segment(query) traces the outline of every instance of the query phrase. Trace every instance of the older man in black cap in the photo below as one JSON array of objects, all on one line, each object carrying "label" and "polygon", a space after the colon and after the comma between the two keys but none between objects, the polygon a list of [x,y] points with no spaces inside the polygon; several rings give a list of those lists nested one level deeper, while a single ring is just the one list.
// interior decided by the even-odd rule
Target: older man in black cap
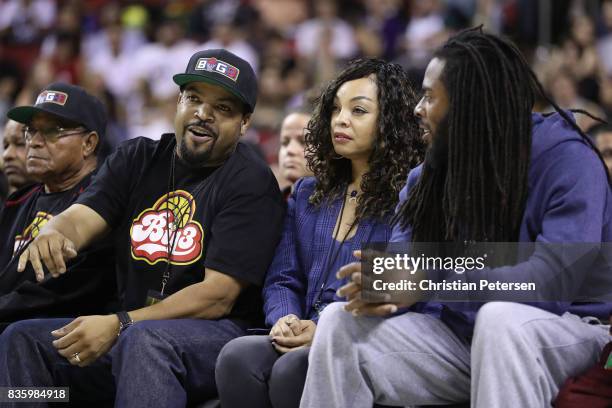
[{"label": "older man in black cap", "polygon": [[[175,120],[175,134],[163,135],[159,141],[140,138],[125,143],[105,162],[92,185],[75,204],[49,222],[20,258],[20,269],[30,262],[42,279],[45,265],[54,277],[65,272],[67,259],[110,232],[116,245],[120,289],[124,310],[114,315],[80,317],[74,320],[25,321],[12,324],[0,338],[0,386],[69,385],[72,399],[87,397],[98,401],[115,393],[115,407],[174,407],[205,399],[215,394],[214,373],[215,360],[222,346],[231,339],[244,334],[247,327],[260,323],[259,289],[280,235],[284,208],[277,182],[267,165],[239,139],[247,130],[256,100],[257,89],[255,74],[247,62],[224,50],[208,50],[193,54],[184,73],[173,76],[180,89]],[[74,366],[89,366],[87,371]]]},{"label": "older man in black cap", "polygon": [[[19,189],[10,196],[0,216],[0,324],[31,317],[72,316],[82,313],[98,313],[107,311],[107,306],[117,294],[113,270],[114,265],[111,245],[98,244],[81,253],[69,266],[79,271],[55,280],[49,278],[37,285],[32,268],[25,273],[17,273],[17,262],[21,253],[49,220],[73,204],[88,185],[97,166],[96,154],[100,140],[105,135],[106,119],[105,110],[101,102],[78,86],[61,83],[53,83],[45,88],[39,95],[34,105],[13,108],[7,114],[9,118],[25,126],[20,136],[25,142],[25,165],[28,175],[41,182]],[[10,134],[13,139],[18,135]]]}]

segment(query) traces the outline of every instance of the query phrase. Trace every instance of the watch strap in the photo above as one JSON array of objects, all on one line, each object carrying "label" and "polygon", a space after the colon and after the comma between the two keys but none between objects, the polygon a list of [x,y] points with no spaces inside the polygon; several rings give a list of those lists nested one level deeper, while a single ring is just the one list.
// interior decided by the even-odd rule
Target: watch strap
[{"label": "watch strap", "polygon": [[130,316],[129,315],[126,311],[120,311],[116,313],[116,314],[119,320],[120,326],[118,335],[119,335],[126,329],[134,323]]}]

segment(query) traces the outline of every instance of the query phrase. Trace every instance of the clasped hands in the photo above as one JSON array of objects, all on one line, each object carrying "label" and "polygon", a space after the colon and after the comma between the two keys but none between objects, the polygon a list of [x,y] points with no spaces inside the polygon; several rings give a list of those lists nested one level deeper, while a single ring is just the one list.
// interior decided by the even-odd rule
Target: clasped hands
[{"label": "clasped hands", "polygon": [[278,320],[272,328],[269,335],[273,346],[278,352],[283,354],[287,352],[303,348],[309,346],[312,342],[316,328],[316,323],[311,320],[300,320],[295,314],[290,314],[278,319]]}]

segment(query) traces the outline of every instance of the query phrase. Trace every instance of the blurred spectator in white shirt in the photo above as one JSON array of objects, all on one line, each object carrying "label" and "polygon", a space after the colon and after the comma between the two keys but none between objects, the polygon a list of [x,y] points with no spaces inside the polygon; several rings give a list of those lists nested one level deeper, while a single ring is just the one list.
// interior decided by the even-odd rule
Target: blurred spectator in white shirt
[{"label": "blurred spectator in white shirt", "polygon": [[51,27],[55,21],[56,13],[56,2],[52,0],[5,0],[0,3],[0,35],[9,38],[10,42],[20,44],[30,44],[40,41]]},{"label": "blurred spectator in white shirt", "polygon": [[444,21],[439,9],[439,5],[437,0],[414,0],[412,4],[412,9],[411,18],[406,29],[406,46],[408,62],[414,68],[425,68],[431,58],[433,52],[444,40],[443,35],[445,30]]},{"label": "blurred spectator in white shirt", "polygon": [[259,58],[257,53],[251,45],[245,40],[242,28],[235,20],[229,21],[222,20],[214,23],[212,30],[212,38],[200,46],[200,49],[210,49],[223,48],[233,53],[247,61],[252,67],[256,74],[259,72]]},{"label": "blurred spectator in white shirt", "polygon": [[338,17],[337,3],[333,0],[314,0],[315,17],[300,24],[297,28],[295,34],[295,39],[296,51],[299,56],[305,58],[316,57],[322,48],[327,48],[331,57],[339,59],[349,59],[355,56],[357,52],[357,46],[354,35],[354,32],[350,25]]}]

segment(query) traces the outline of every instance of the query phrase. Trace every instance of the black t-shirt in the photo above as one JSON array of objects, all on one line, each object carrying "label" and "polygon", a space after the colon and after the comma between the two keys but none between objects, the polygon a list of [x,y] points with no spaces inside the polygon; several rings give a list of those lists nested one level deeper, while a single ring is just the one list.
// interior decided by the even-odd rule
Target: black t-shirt
[{"label": "black t-shirt", "polygon": [[[280,237],[284,212],[284,206],[276,180],[267,165],[246,145],[239,143],[235,151],[221,167],[194,170],[185,166],[174,152],[176,144],[174,134],[166,134],[158,141],[142,138],[130,140],[121,145],[105,162],[89,189],[80,197],[78,202],[91,208],[103,217],[113,230],[117,258],[119,291],[125,310],[131,310],[145,306],[149,290],[160,291],[162,279],[168,263],[168,252],[172,253],[169,279],[164,294],[169,295],[189,285],[202,281],[207,267],[249,283],[249,287],[240,294],[229,317],[243,319],[251,324],[258,324],[261,317],[260,287]],[[171,170],[174,161],[174,178]]]},{"label": "black t-shirt", "polygon": [[42,283],[37,283],[30,264],[22,274],[17,272],[18,257],[22,250],[38,235],[39,231],[48,221],[71,205],[90,183],[92,175],[88,175],[72,188],[63,192],[51,193],[44,192],[44,187],[40,184],[24,188],[11,195],[0,215],[0,323],[35,317],[74,316],[83,314],[106,313],[116,304],[116,287],[112,246],[101,242],[82,252],[73,260],[67,264],[68,272],[57,279],[47,275]]}]

